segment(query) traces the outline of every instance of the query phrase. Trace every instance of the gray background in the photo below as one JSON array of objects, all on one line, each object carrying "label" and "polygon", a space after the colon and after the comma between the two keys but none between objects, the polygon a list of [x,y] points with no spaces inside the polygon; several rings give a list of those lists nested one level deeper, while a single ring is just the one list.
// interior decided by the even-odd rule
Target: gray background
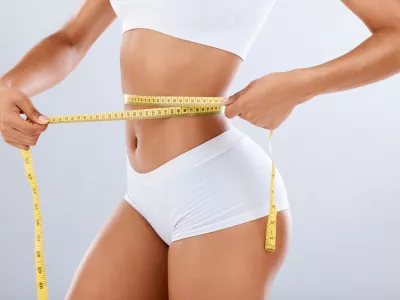
[{"label": "gray background", "polygon": [[[400,225],[400,186],[397,181],[400,175],[399,112],[399,76],[383,82],[356,90],[318,97],[298,108],[275,134],[274,149],[277,164],[286,181],[294,218],[294,236],[289,256],[274,286],[271,299],[400,299],[400,238],[398,232]],[[37,174],[41,188],[45,235],[45,251],[51,299],[63,299],[74,272],[89,245],[123,195],[125,186],[124,123],[115,122],[107,124],[63,125],[51,127],[33,151]],[[343,54],[367,38],[369,33],[360,21],[338,1],[305,0],[301,1],[278,0],[265,27],[231,87],[231,94],[243,87],[251,80],[273,71],[281,71],[318,64]],[[0,142],[0,203],[1,207],[0,288],[0,299],[32,299],[36,298],[33,246],[33,219],[31,195],[26,181],[20,152]],[[70,114],[122,110],[119,68],[119,45],[122,37],[119,20],[103,35],[77,70],[60,85],[34,99],[39,109],[47,115]],[[15,0],[0,2],[0,73],[4,73],[35,43],[58,28],[75,11],[80,1]],[[266,149],[268,133],[236,119],[236,124]]]}]

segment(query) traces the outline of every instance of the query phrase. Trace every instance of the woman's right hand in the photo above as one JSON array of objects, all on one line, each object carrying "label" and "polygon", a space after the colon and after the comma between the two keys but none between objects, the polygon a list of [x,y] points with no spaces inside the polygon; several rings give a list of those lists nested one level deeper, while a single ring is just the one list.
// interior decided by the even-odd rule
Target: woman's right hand
[{"label": "woman's right hand", "polygon": [[[0,85],[0,131],[6,143],[24,150],[29,150],[30,146],[35,146],[41,133],[43,133],[47,128],[47,124],[48,122],[47,117],[43,116],[33,105],[31,99],[17,89],[6,86]],[[21,117],[21,113],[26,115],[26,120]]]}]

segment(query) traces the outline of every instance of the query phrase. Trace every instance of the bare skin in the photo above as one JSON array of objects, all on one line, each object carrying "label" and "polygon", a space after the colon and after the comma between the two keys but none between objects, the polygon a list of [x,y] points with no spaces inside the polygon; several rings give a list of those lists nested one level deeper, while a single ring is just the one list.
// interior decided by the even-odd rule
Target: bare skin
[{"label": "bare skin", "polygon": [[[156,95],[211,96],[223,96],[241,61],[236,55],[217,49],[181,40],[149,30],[138,29],[126,32],[123,37],[121,52],[122,87],[125,94]],[[229,127],[224,116],[205,116],[199,117],[160,119],[141,121],[127,121],[127,140],[129,157],[132,165],[137,172],[144,173],[156,168],[182,153],[222,133]],[[126,104],[126,109],[143,108],[143,106],[137,107]]]},{"label": "bare skin", "polygon": [[[89,250],[76,275],[66,299],[71,300],[96,299],[100,300],[157,299],[182,300],[187,299],[242,299],[257,300],[266,299],[274,279],[285,257],[289,245],[291,225],[290,212],[286,211],[278,213],[278,245],[275,254],[263,251],[266,218],[261,219],[227,229],[174,242],[168,249],[145,220],[127,202],[122,202]],[[81,8],[64,27],[38,44],[11,70],[0,79],[0,130],[6,142],[23,150],[35,145],[40,135],[47,127],[45,118],[34,106],[29,98],[61,82],[79,63],[90,47],[116,17],[108,0],[86,0]],[[244,91],[253,90],[251,99],[259,101],[266,95],[279,95],[270,98],[281,107],[267,110],[274,111],[273,124],[259,116],[261,109],[249,111],[248,106],[237,100],[243,93],[238,94],[229,104],[234,104],[228,112],[229,117],[236,115],[242,110],[244,118],[267,128],[275,128],[290,112],[294,106],[317,94],[364,85],[387,77],[398,71],[400,43],[398,38],[400,1],[394,0],[378,1],[374,0],[346,0],[346,4],[376,33],[369,42],[343,58],[313,69],[313,73],[303,73],[300,85],[289,71],[286,76],[271,76],[267,79],[259,80]],[[240,59],[232,53],[180,40],[149,30],[140,29],[127,32],[124,36],[121,51],[122,87],[124,93],[157,95],[216,96],[224,95],[240,63]],[[149,172],[180,154],[225,131],[229,126],[223,116],[210,116],[175,119],[127,122],[127,150],[133,168],[142,173]],[[281,86],[285,86],[284,92],[291,91],[303,99],[280,96]],[[25,114],[34,124],[23,122],[19,114]],[[298,89],[287,88],[286,83],[293,83]],[[344,78],[359,78],[353,81]]]},{"label": "bare skin", "polygon": [[162,241],[143,217],[130,206],[127,202],[123,201],[92,245],[81,265],[72,283],[71,288],[65,299],[78,300],[82,299],[117,300],[145,299],[150,300],[168,300],[168,248]]}]

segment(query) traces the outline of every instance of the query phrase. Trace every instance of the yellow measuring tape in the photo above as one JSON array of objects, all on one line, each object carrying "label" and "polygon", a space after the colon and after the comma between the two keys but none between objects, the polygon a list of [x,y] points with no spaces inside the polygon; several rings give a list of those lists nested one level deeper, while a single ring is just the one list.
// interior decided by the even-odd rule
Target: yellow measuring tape
[{"label": "yellow measuring tape", "polygon": [[265,244],[265,250],[274,252],[276,248],[276,231],[277,211],[275,201],[274,187],[275,181],[276,170],[274,161],[272,158],[272,148],[271,146],[273,131],[270,131],[269,140],[269,148],[272,161],[272,167],[270,183],[270,208],[267,225]]},{"label": "yellow measuring tape", "polygon": [[[135,105],[162,106],[157,108],[127,110],[119,112],[110,112],[91,114],[86,114],[67,116],[59,116],[49,117],[49,124],[110,121],[125,120],[134,120],[164,118],[209,115],[222,113],[222,97],[197,97],[165,96],[150,96],[124,95],[125,104]],[[34,172],[31,151],[27,151],[21,150],[28,180],[33,194],[34,206],[35,230],[35,253],[36,273],[37,291],[39,300],[48,300],[48,291],[44,255],[43,227],[38,186]],[[267,225],[265,245],[265,250],[270,251],[275,251],[276,245],[276,220],[277,214],[274,196],[275,164],[272,160],[272,169],[270,193],[270,211]],[[272,130],[270,136],[270,143],[272,138]]]}]

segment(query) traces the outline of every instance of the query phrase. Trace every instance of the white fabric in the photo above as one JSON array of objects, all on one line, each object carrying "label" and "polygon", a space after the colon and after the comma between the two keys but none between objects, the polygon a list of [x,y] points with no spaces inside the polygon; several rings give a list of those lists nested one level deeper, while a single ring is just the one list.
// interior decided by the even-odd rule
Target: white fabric
[{"label": "white fabric", "polygon": [[151,29],[166,34],[182,39],[232,52],[244,60],[252,44],[262,27],[276,0],[110,0],[116,13],[123,23],[123,31],[139,28]]},{"label": "white fabric", "polygon": [[[194,148],[171,160],[153,171],[146,173],[137,173],[131,166],[128,159],[128,186],[125,198],[150,224],[158,234],[168,245],[174,241],[189,237],[216,231],[263,217],[269,214],[269,203],[270,183],[272,163],[267,153],[247,136],[236,128],[232,128],[218,136]],[[278,212],[289,208],[285,186],[280,175],[277,170],[275,185],[275,199]]]}]

